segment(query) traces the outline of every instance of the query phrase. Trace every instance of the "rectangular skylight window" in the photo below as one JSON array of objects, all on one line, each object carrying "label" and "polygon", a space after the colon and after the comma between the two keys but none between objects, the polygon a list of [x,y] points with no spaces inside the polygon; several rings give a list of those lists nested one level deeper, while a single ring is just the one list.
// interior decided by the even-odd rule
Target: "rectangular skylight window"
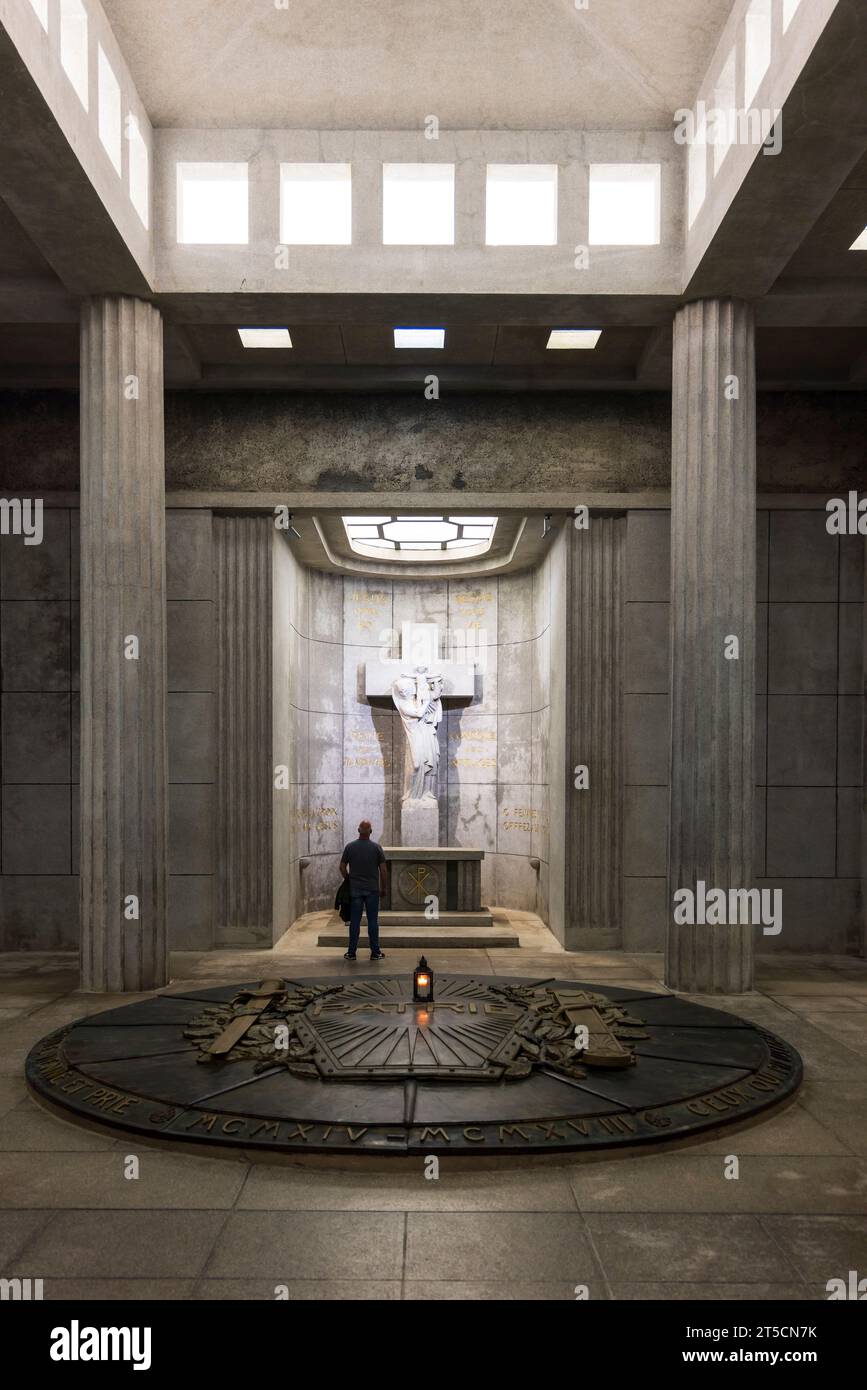
[{"label": "rectangular skylight window", "polygon": [[556,165],[488,164],[486,181],[486,244],[494,246],[557,245],[557,204],[558,170]]},{"label": "rectangular skylight window", "polygon": [[48,0],[30,0],[31,5],[37,16],[44,30],[47,32],[48,26]]},{"label": "rectangular skylight window", "polygon": [[660,164],[591,164],[589,171],[589,242],[594,245],[654,245],[660,242]]},{"label": "rectangular skylight window", "polygon": [[580,349],[591,349],[595,347],[601,335],[601,330],[593,329],[559,329],[550,331],[549,337],[546,345],[547,349],[573,350]]},{"label": "rectangular skylight window", "polygon": [[419,348],[440,349],[444,348],[445,328],[405,327],[395,327],[394,332],[394,345],[395,349]]},{"label": "rectangular skylight window", "polygon": [[867,250],[867,226],[864,229],[853,243],[849,249],[857,251]]},{"label": "rectangular skylight window", "polygon": [[411,560],[421,552],[439,552],[441,558],[446,558],[446,552],[460,548],[464,558],[485,554],[490,548],[497,523],[496,517],[450,517],[413,515],[406,517],[359,516],[343,518],[347,539],[352,550],[359,554],[380,558],[377,552],[390,551],[394,559]]},{"label": "rectangular skylight window", "polygon": [[714,90],[714,100],[716,115],[713,120],[710,136],[713,146],[714,174],[718,171],[732,143],[733,126],[736,118],[736,48],[732,47],[721,71]]},{"label": "rectangular skylight window", "polygon": [[787,30],[795,15],[800,5],[800,0],[783,0],[783,32]]},{"label": "rectangular skylight window", "polygon": [[406,164],[384,163],[383,168],[383,245],[454,245],[454,164]]},{"label": "rectangular skylight window", "polygon": [[289,330],[283,327],[275,328],[238,328],[240,339],[244,347],[250,349],[275,349],[279,348],[288,349],[293,347]]},{"label": "rectangular skylight window", "polygon": [[82,0],[60,0],[60,52],[61,64],[85,109],[89,109],[88,72],[88,17]]},{"label": "rectangular skylight window", "polygon": [[771,52],[772,8],[771,0],[753,0],[745,16],[744,83],[744,106],[750,106],[770,65]]},{"label": "rectangular skylight window", "polygon": [[235,245],[248,243],[248,165],[244,163],[178,163],[177,171],[178,243],[185,244]]},{"label": "rectangular skylight window", "polygon": [[687,168],[688,196],[688,226],[692,226],[705,200],[707,184],[707,124],[703,117],[696,125],[694,136],[688,147]]},{"label": "rectangular skylight window", "polygon": [[149,228],[149,151],[136,116],[130,113],[127,118],[127,137],[129,145],[129,191],[131,201],[144,227]]},{"label": "rectangular skylight window", "polygon": [[349,245],[352,241],[352,214],[351,165],[334,163],[285,163],[280,166],[281,188],[281,243],[288,245]]},{"label": "rectangular skylight window", "polygon": [[120,85],[101,45],[98,45],[98,123],[100,139],[119,175],[122,171],[122,125]]}]

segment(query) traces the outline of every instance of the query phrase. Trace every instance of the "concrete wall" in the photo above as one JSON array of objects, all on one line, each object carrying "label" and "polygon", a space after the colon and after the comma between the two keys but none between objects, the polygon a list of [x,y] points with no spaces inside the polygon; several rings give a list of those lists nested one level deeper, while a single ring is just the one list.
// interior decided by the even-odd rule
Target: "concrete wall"
[{"label": "concrete wall", "polygon": [[293,597],[297,573],[303,580],[303,572],[295,562],[288,539],[275,529],[273,547],[272,592],[272,692],[273,760],[275,768],[287,768],[289,784],[288,788],[280,787],[275,773],[272,796],[273,847],[272,872],[273,914],[273,940],[277,941],[303,908],[299,904],[300,877],[298,863],[294,853],[293,818],[296,798],[295,783],[290,780],[294,773],[295,727],[294,708],[291,703],[293,636]]},{"label": "concrete wall", "polygon": [[[497,638],[475,704],[444,722],[442,792],[446,832],[454,843],[482,843],[488,852],[486,900],[540,911],[560,936],[566,929],[557,893],[565,770],[551,755],[564,706],[558,636],[564,622],[559,537],[539,571],[472,586],[361,585],[301,569],[282,536],[275,555],[275,752],[293,769],[290,802],[278,800],[287,850],[275,863],[275,931],[308,907],[330,905],[338,853],[363,814],[371,815],[384,842],[393,841],[402,775],[403,734],[395,715],[370,708],[359,696],[359,673],[382,628],[398,626],[403,617],[433,617],[444,626],[483,621]],[[863,538],[829,538],[821,511],[762,510],[758,517],[756,883],[783,888],[784,930],[779,938],[762,937],[764,949],[845,950],[857,941],[862,694]],[[44,544],[26,548],[17,536],[0,538],[0,781],[0,948],[74,949],[77,943],[78,870],[77,510],[46,508]],[[167,528],[170,817],[170,940],[175,948],[205,948],[214,941],[215,643],[210,511],[169,511]],[[623,945],[628,949],[660,949],[667,915],[665,880],[668,792],[668,512],[632,510],[627,521],[624,707],[625,747]],[[531,856],[541,860],[537,891]]]},{"label": "concrete wall", "polygon": [[64,509],[44,512],[44,538],[41,546],[24,546],[22,537],[0,537],[0,696],[2,803],[0,844],[0,943],[4,950],[37,949],[77,949],[78,939],[78,512]]},{"label": "concrete wall", "polygon": [[[76,949],[78,942],[78,776],[79,754],[78,647],[78,510],[54,507],[44,511],[44,539],[40,546],[26,547],[18,536],[0,537],[0,697],[2,805],[0,836],[0,948],[5,949]],[[170,819],[169,927],[171,944],[177,949],[207,948],[213,941],[215,742],[214,650],[210,512],[174,511],[167,515],[168,708]]]},{"label": "concrete wall", "polygon": [[[281,693],[288,710],[290,805],[287,841],[275,840],[275,869],[284,856],[290,865],[286,925],[306,911],[332,905],[339,878],[337,867],[344,842],[342,768],[343,730],[342,676],[343,581],[307,570],[293,558],[290,542],[281,543],[287,555],[281,562],[284,583],[288,583],[288,594],[275,601],[275,627],[279,611],[288,623],[288,684]],[[275,836],[286,817],[275,822]]]},{"label": "concrete wall", "polygon": [[169,510],[166,517],[167,645],[168,674],[167,725],[169,764],[169,940],[174,949],[208,949],[214,942],[216,798],[216,753],[217,687],[212,521],[211,511]]},{"label": "concrete wall", "polygon": [[[526,490],[531,478],[533,490],[631,490],[670,485],[670,401],[668,393],[448,394],[436,402],[425,402],[419,395],[167,392],[166,399],[166,465],[168,489],[312,491],[412,490],[418,494],[447,489],[504,493]],[[760,393],[757,402],[757,466],[760,491],[812,492],[860,487],[864,477],[863,441],[867,430],[867,392]],[[75,392],[0,392],[0,453],[7,492],[78,489],[78,410]]]},{"label": "concrete wall", "polygon": [[[757,520],[756,774],[754,884],[783,890],[783,930],[780,936],[759,938],[761,950],[845,951],[858,943],[860,812],[862,792],[862,639],[864,538],[828,536],[823,512],[760,510]],[[628,514],[624,692],[625,754],[623,947],[658,951],[663,942],[668,910],[665,881],[668,825],[669,615],[669,513],[662,511]]]},{"label": "concrete wall", "polygon": [[541,724],[543,732],[547,723],[547,742],[543,736],[538,758],[539,785],[534,787],[541,808],[540,818],[547,817],[547,826],[540,826],[538,848],[533,851],[541,855],[539,912],[548,923],[557,939],[568,949],[573,945],[578,925],[566,919],[566,858],[575,848],[567,844],[563,830],[566,820],[569,770],[565,754],[568,686],[565,634],[568,621],[568,546],[570,542],[568,527],[564,525],[536,576],[536,590],[541,600],[540,625],[547,623],[539,655],[540,677],[546,688],[549,703]]}]

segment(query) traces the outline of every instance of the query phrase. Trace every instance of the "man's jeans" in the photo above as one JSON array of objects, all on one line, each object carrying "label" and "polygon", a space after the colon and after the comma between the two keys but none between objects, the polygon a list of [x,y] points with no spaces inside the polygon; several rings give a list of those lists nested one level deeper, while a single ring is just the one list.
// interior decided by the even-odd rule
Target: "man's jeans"
[{"label": "man's jeans", "polygon": [[357,950],[360,933],[362,910],[366,912],[370,949],[373,954],[379,952],[379,929],[378,918],[380,894],[376,891],[358,894],[352,893],[349,933],[349,952],[354,955]]}]

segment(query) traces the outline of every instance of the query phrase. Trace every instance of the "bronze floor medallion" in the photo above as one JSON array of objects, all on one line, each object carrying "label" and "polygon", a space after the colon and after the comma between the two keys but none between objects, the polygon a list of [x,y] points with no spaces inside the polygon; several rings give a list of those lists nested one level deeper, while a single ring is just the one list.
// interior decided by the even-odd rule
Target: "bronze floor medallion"
[{"label": "bronze floor medallion", "polygon": [[29,1087],[57,1107],[130,1134],[284,1153],[519,1154],[611,1148],[679,1138],[754,1115],[795,1092],[802,1078],[801,1058],[786,1042],[737,1016],[663,994],[569,981],[437,975],[434,1002],[414,1003],[411,975],[334,980],[274,980],[164,995],[85,1018],[43,1039],[27,1057]]}]

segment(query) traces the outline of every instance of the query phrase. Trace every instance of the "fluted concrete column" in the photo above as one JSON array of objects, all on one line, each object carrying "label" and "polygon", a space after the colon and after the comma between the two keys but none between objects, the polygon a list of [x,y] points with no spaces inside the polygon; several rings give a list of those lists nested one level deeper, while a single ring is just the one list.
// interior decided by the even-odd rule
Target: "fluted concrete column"
[{"label": "fluted concrete column", "polygon": [[[588,530],[572,529],[569,574],[569,630],[571,634],[567,693],[569,766],[567,807],[566,918],[570,949],[619,944],[621,930],[623,771],[622,739],[623,560],[626,517],[593,513]],[[588,787],[574,787],[576,766],[588,768]]]},{"label": "fluted concrete column", "polygon": [[[674,922],[674,893],[681,888],[696,891],[697,882],[723,890],[752,888],[755,586],[755,389],[753,308],[743,302],[708,300],[687,305],[677,313],[674,324],[672,417],[670,824],[667,909],[666,982],[676,990],[737,993],[752,988],[754,925],[678,924]],[[726,644],[737,638],[738,659],[726,659]]]},{"label": "fluted concrete column", "polygon": [[244,942],[271,944],[273,896],[272,607],[272,549],[275,533],[272,516],[215,516],[215,537],[218,641],[218,896],[217,939],[224,944]]},{"label": "fluted concrete column", "polygon": [[858,951],[862,957],[867,957],[867,540],[863,543],[864,553],[863,601],[862,614],[862,696],[861,719],[862,741],[862,785],[861,808],[861,882],[860,925]]},{"label": "fluted concrete column", "polygon": [[167,983],[166,945],[167,815],[163,344],[161,315],[152,305],[129,297],[109,296],[85,301],[81,321],[81,829],[80,878],[82,988],[98,991],[146,990]]}]

